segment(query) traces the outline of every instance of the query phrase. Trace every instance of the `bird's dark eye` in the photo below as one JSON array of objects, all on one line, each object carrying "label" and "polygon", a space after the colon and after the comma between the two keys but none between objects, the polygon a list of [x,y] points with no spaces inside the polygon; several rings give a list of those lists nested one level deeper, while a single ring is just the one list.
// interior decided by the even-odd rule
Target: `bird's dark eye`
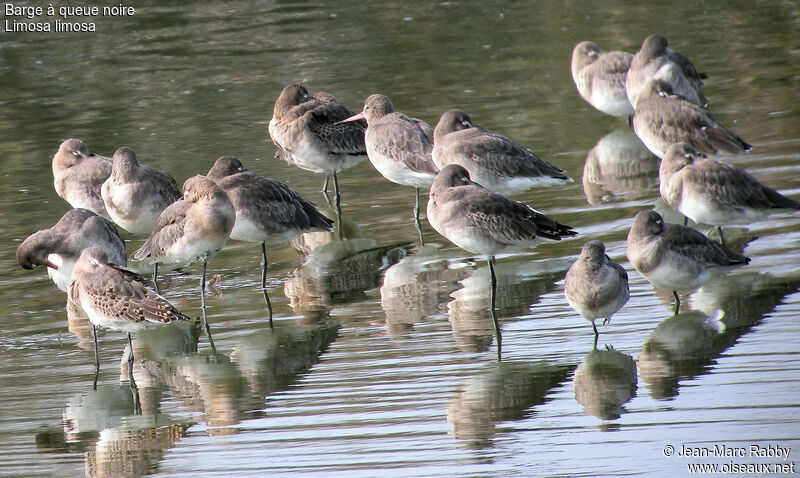
[{"label": "bird's dark eye", "polygon": [[77,157],[80,157],[80,153],[77,151],[73,151],[73,153],[72,154]]},{"label": "bird's dark eye", "polygon": [[462,177],[461,179],[463,183],[467,183],[468,181],[469,180],[465,177]]},{"label": "bird's dark eye", "polygon": [[239,171],[243,171],[243,166],[242,168],[241,166],[236,169]]},{"label": "bird's dark eye", "polygon": [[462,125],[468,128],[472,126],[471,125],[469,121],[464,120],[463,122],[462,120]]},{"label": "bird's dark eye", "polygon": [[303,94],[303,100],[308,100],[309,97],[308,94]]}]

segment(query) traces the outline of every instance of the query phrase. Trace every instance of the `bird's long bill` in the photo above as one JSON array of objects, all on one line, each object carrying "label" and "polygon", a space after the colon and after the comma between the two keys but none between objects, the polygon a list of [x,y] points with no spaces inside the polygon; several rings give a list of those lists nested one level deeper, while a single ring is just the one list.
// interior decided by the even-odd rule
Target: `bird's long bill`
[{"label": "bird's long bill", "polygon": [[45,266],[49,268],[54,270],[58,270],[59,269],[58,265],[55,264],[49,260],[45,260]]},{"label": "bird's long bill", "polygon": [[363,119],[365,119],[365,115],[364,115],[363,111],[353,116],[343,120],[336,122],[337,125],[343,123],[355,121]]}]

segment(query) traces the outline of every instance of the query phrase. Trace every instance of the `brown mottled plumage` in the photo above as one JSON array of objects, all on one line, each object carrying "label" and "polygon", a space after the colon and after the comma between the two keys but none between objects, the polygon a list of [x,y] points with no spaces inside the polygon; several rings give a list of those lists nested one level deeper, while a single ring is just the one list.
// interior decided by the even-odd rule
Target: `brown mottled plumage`
[{"label": "brown mottled plumage", "polygon": [[94,325],[112,328],[126,332],[133,332],[152,325],[167,323],[176,320],[191,320],[182,314],[164,298],[146,285],[146,280],[135,271],[108,262],[108,258],[105,252],[98,248],[91,247],[84,250],[74,268],[68,294],[68,299],[82,308]]},{"label": "brown mottled plumage", "polygon": [[134,271],[108,262],[107,254],[101,249],[91,247],[83,250],[74,268],[68,291],[68,303],[80,308],[91,321],[94,334],[96,366],[99,371],[99,361],[96,330],[96,326],[107,327],[127,333],[130,352],[128,363],[131,380],[134,360],[131,333],[147,328],[175,321],[188,321],[193,319],[182,314],[163,297],[148,287],[143,277]]}]

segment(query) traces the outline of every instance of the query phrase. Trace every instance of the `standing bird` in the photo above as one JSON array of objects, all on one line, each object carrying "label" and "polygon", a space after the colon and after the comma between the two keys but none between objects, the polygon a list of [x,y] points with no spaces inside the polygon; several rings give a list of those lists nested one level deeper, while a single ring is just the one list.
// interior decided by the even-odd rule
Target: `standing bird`
[{"label": "standing bird", "polygon": [[127,264],[126,244],[112,222],[87,209],[77,208],[68,210],[52,228],[40,230],[26,238],[16,251],[17,262],[24,269],[30,269],[46,264],[48,275],[60,290],[67,292],[73,269],[83,250],[89,247],[99,248],[105,253],[111,262],[123,266]]},{"label": "standing bird", "polygon": [[68,301],[80,307],[92,323],[92,329],[94,338],[96,366],[99,372],[99,360],[96,327],[106,327],[126,332],[130,354],[128,358],[129,376],[133,386],[133,367],[134,359],[130,333],[178,320],[187,321],[193,319],[182,314],[163,297],[145,285],[145,279],[134,271],[109,262],[108,257],[102,249],[91,247],[83,250],[75,266],[68,291]]},{"label": "standing bird", "polygon": [[180,191],[173,177],[167,173],[153,168],[147,165],[140,165],[133,150],[122,146],[114,154],[112,161],[112,173],[102,186],[101,192],[108,214],[117,225],[132,233],[151,233],[162,211],[181,197]]},{"label": "standing bird", "polygon": [[517,250],[535,245],[540,238],[555,240],[578,234],[571,227],[558,223],[528,206],[485,188],[471,180],[469,172],[461,165],[451,164],[441,169],[432,185],[427,208],[427,218],[436,231],[459,247],[473,253],[487,256],[491,278],[491,310],[500,346],[500,328],[494,315],[497,278],[494,269],[494,257],[497,253]]},{"label": "standing bird", "polygon": [[628,281],[628,276],[624,268],[605,255],[605,247],[603,243],[595,239],[586,243],[582,248],[580,257],[569,269],[566,275],[564,287],[567,300],[571,307],[587,320],[591,322],[594,330],[596,345],[599,334],[595,324],[595,319],[604,318],[603,325],[609,323],[613,314],[620,310],[628,301],[630,296]]},{"label": "standing bird", "polygon": [[110,175],[112,170],[112,163],[110,158],[100,156],[90,152],[87,145],[79,139],[69,139],[62,142],[52,161],[52,167],[54,178],[54,187],[58,195],[65,200],[74,208],[85,208],[110,220],[101,195],[101,188],[103,184]]},{"label": "standing bird", "polygon": [[419,188],[429,188],[436,176],[438,169],[432,159],[433,141],[433,129],[428,123],[395,111],[388,97],[378,94],[373,94],[366,99],[362,112],[343,121],[347,122],[363,119],[367,120],[366,149],[369,160],[378,171],[388,180],[397,184],[414,187],[416,194],[414,217],[420,236],[420,241],[423,242],[419,221]]},{"label": "standing bird", "polygon": [[512,192],[525,190],[535,186],[545,186],[565,184],[572,181],[562,170],[546,162],[528,150],[505,137],[473,124],[468,114],[462,111],[453,109],[446,112],[442,115],[434,131],[433,161],[440,170],[450,164],[458,164],[467,169],[475,181],[494,191],[503,192]]},{"label": "standing bird", "polygon": [[706,105],[707,101],[701,90],[706,74],[698,73],[691,61],[684,55],[668,48],[668,43],[665,37],[657,35],[650,35],[644,41],[639,51],[634,55],[625,80],[625,86],[630,103],[636,108],[639,96],[650,79],[659,79],[669,84],[674,92],[692,103],[702,107]]},{"label": "standing bird", "polygon": [[629,53],[618,51],[605,52],[595,43],[588,41],[582,41],[573,48],[571,67],[572,78],[581,97],[596,109],[608,115],[622,117],[629,117],[633,115],[634,109],[628,98],[625,85],[626,77],[634,55]]},{"label": "standing bird", "polygon": [[201,175],[197,175],[186,180],[183,186],[184,198],[167,207],[161,214],[152,233],[145,242],[131,257],[135,260],[147,260],[154,265],[153,282],[157,292],[156,280],[159,263],[172,264],[181,266],[196,262],[202,262],[202,276],[200,286],[204,326],[209,330],[206,318],[205,301],[205,290],[207,261],[215,256],[225,245],[234,226],[236,216],[234,207],[227,195],[213,180]]},{"label": "standing bird", "polygon": [[661,163],[659,171],[661,196],[668,205],[698,223],[716,226],[723,246],[725,244],[721,226],[728,224],[748,224],[762,219],[777,209],[800,209],[800,203],[781,194],[760,182],[747,172],[735,166],[712,159],[685,143],[676,143],[669,147]]},{"label": "standing bird", "polygon": [[696,149],[707,154],[715,154],[720,151],[738,153],[751,150],[751,145],[730,130],[721,125],[708,110],[690,102],[684,98],[674,94],[671,86],[663,80],[653,79],[645,86],[639,98],[633,120],[633,127],[635,132],[649,150],[662,159],[668,147],[673,143],[686,142]]},{"label": "standing bird", "polygon": [[297,192],[288,186],[276,180],[264,177],[244,168],[241,162],[235,157],[224,156],[217,159],[207,176],[226,192],[235,210],[235,224],[230,233],[230,239],[260,243],[262,254],[262,279],[261,284],[269,316],[270,326],[272,326],[272,309],[266,289],[267,260],[266,253],[266,242],[290,240],[305,232],[320,231],[333,232],[332,221],[319,212],[314,204],[306,200]]},{"label": "standing bird", "polygon": [[340,204],[337,172],[355,165],[366,157],[365,137],[366,122],[336,123],[353,116],[353,112],[337,102],[335,97],[324,92],[311,97],[301,84],[293,83],[285,86],[274,104],[273,115],[268,128],[271,139],[277,148],[276,155],[296,166],[313,172],[327,174],[322,192],[327,192],[328,176],[333,175],[336,206]]},{"label": "standing bird", "polygon": [[671,290],[676,301],[674,315],[679,314],[680,302],[677,290],[697,289],[714,276],[724,271],[725,267],[750,263],[750,258],[733,252],[694,229],[682,225],[665,223],[657,212],[651,210],[637,212],[627,238],[626,256],[635,269],[656,287]]}]

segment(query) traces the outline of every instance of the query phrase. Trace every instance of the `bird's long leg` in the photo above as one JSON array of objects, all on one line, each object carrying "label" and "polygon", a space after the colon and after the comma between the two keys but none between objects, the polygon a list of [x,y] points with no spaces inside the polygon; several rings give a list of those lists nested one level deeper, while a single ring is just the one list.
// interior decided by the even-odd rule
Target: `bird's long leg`
[{"label": "bird's long leg", "polygon": [[596,350],[598,341],[599,335],[599,333],[595,323],[592,320],[592,324],[594,331],[594,347]]},{"label": "bird's long leg", "polygon": [[500,326],[496,316],[496,293],[497,281],[494,266],[495,257],[490,255],[488,259],[491,279],[490,302],[490,312],[494,324],[497,341],[498,351],[497,350],[498,362],[501,361],[502,337]]},{"label": "bird's long leg", "polygon": [[156,292],[156,293],[160,294],[157,283],[157,278],[158,264],[157,261],[154,265],[153,278],[152,277],[153,286]]},{"label": "bird's long leg", "polygon": [[95,391],[97,387],[97,383],[99,375],[100,367],[98,347],[98,343],[97,336],[96,327],[92,322],[92,329],[94,342],[95,360],[95,365],[96,365],[94,381],[93,388]]},{"label": "bird's long leg", "polygon": [[419,217],[420,208],[420,195],[419,188],[415,188],[416,195],[416,199],[414,211],[414,215],[415,225],[418,232],[419,237],[421,246],[424,246],[424,240],[422,232],[421,225]]},{"label": "bird's long leg", "polygon": [[139,397],[138,388],[135,381],[133,368],[134,366],[134,354],[132,342],[131,333],[127,333],[129,355],[127,362],[129,383],[132,395],[134,407],[133,414],[136,415],[141,415],[141,407]]},{"label": "bird's long leg", "polygon": [[673,293],[676,303],[674,311],[674,315],[678,315],[680,308],[680,300],[677,291],[673,291]]},{"label": "bird's long leg", "polygon": [[337,174],[335,170],[334,170],[332,174],[333,175],[334,191],[334,197],[335,205],[337,209],[340,208],[341,204],[340,190],[339,190]]},{"label": "bird's long leg", "polygon": [[329,180],[330,176],[326,173],[324,182],[321,192],[325,195],[327,196]]},{"label": "bird's long leg", "polygon": [[271,303],[268,294],[266,284],[266,280],[268,264],[266,253],[266,249],[265,242],[261,241],[262,256],[262,260],[261,264],[262,270],[262,281],[261,285],[267,309],[270,329],[274,328],[273,327],[273,313]]},{"label": "bird's long leg", "polygon": [[204,327],[208,337],[210,346],[211,346],[213,352],[216,353],[216,351],[211,333],[210,326],[207,319],[207,314],[205,300],[206,275],[207,265],[207,260],[203,261],[200,289],[201,289],[201,303],[202,315]]},{"label": "bird's long leg", "polygon": [[128,369],[131,385],[135,386],[134,378],[133,377],[134,355],[132,343],[131,333],[128,331],[127,335],[129,351],[129,354],[127,362],[128,364]]},{"label": "bird's long leg", "polygon": [[721,226],[717,226],[717,230],[719,235],[721,244],[725,247],[727,247],[726,243]]},{"label": "bird's long leg", "polygon": [[336,171],[333,171],[334,193],[334,208],[336,212],[337,220],[337,225],[336,227],[339,241],[343,239],[343,224],[342,220],[341,199],[339,191],[338,182]]},{"label": "bird's long leg", "polygon": [[684,215],[683,225],[686,226],[688,226],[688,216],[686,216]]}]

